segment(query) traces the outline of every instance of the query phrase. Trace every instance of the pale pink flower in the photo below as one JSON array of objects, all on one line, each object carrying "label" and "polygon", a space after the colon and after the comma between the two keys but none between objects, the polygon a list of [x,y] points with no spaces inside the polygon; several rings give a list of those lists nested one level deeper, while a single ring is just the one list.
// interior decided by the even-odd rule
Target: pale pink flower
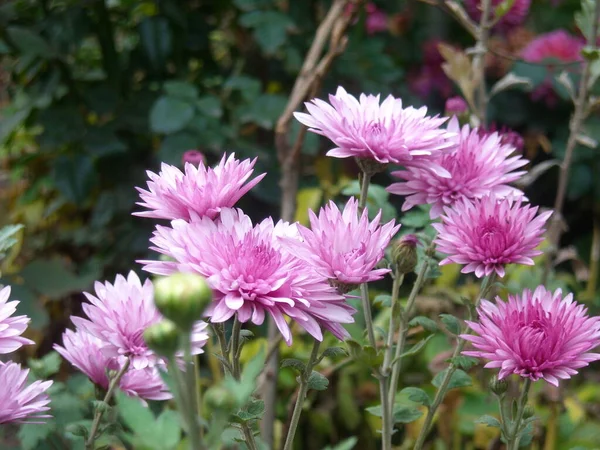
[{"label": "pale pink flower", "polygon": [[[88,293],[84,293],[89,302],[82,305],[83,310],[88,318],[72,317],[72,321],[79,329],[89,333],[102,341],[102,352],[109,357],[117,359],[119,367],[123,364],[126,358],[131,358],[131,366],[135,369],[142,369],[146,367],[166,364],[148,348],[143,337],[143,333],[146,328],[164,319],[155,306],[153,298],[153,286],[150,280],[146,280],[143,285],[135,272],[131,271],[126,278],[121,275],[117,275],[114,285],[108,282],[103,283],[95,282],[95,296]],[[202,353],[202,347],[208,338],[205,329],[207,325],[203,322],[199,321],[194,327],[192,335],[192,345],[194,354]]]},{"label": "pale pink flower", "polygon": [[507,303],[496,297],[496,305],[483,299],[478,309],[479,322],[466,322],[479,335],[461,335],[464,339],[471,341],[476,351],[463,351],[463,354],[489,360],[485,367],[490,368],[500,368],[498,378],[502,379],[513,373],[534,381],[542,379],[558,387],[559,379],[567,379],[578,373],[579,369],[600,358],[600,354],[589,352],[600,344],[600,321],[598,317],[588,317],[586,307],[573,301],[573,295],[569,294],[563,298],[560,288],[553,293],[541,285],[533,292],[525,289],[521,295],[509,295]]},{"label": "pale pink flower", "polygon": [[287,343],[291,344],[292,338],[289,326],[284,316],[288,316],[294,320],[316,339],[323,340],[321,326],[329,330],[341,340],[348,335],[340,323],[351,323],[354,310],[346,304],[344,297],[340,295],[306,263],[290,254],[278,241],[279,237],[298,235],[295,226],[280,221],[275,225],[270,217],[254,227],[249,217],[240,210],[223,209],[217,222],[206,218],[190,223],[180,220],[172,221],[172,227],[158,226],[151,241],[156,245],[152,249],[172,257],[176,261],[141,261],[149,272],[165,275],[178,271],[198,273],[206,278],[214,293],[214,301],[208,311],[212,323],[224,322],[235,315],[243,323],[250,321],[258,325],[262,324],[266,314],[271,315]]},{"label": "pale pink flower", "polygon": [[[530,8],[531,0],[515,0],[513,4],[505,15],[497,23],[494,28],[504,32],[506,32],[522,24],[527,17]],[[465,0],[465,7],[470,17],[477,22],[481,21],[482,11],[482,0]],[[492,17],[494,16],[493,12],[504,0],[492,0]]]},{"label": "pale pink flower", "polygon": [[457,115],[461,115],[468,112],[469,108],[467,103],[463,97],[457,96],[446,99],[445,108],[445,114],[450,116]]},{"label": "pale pink flower", "polygon": [[[95,384],[107,391],[109,385],[108,370],[119,371],[119,365],[114,357],[108,356],[103,350],[104,342],[83,330],[66,330],[63,334],[63,346],[55,344],[54,349],[75,367],[83,373]],[[156,367],[148,367],[137,370],[130,366],[119,382],[119,388],[129,396],[136,397],[147,400],[165,400],[172,398]]]},{"label": "pale pink flower", "polygon": [[203,153],[197,150],[188,150],[183,154],[182,159],[182,164],[190,163],[194,165],[201,165],[199,164],[205,165],[206,159]]},{"label": "pale pink flower", "polygon": [[505,273],[505,265],[512,264],[534,265],[532,257],[542,254],[536,248],[543,240],[544,224],[551,215],[551,211],[541,213],[536,217],[538,207],[522,206],[522,198],[515,199],[507,198],[500,200],[490,195],[476,200],[472,202],[464,199],[454,204],[453,208],[445,207],[442,222],[431,224],[438,232],[435,242],[439,251],[448,256],[439,263],[443,265],[453,263],[464,264],[462,273],[475,272],[476,277],[490,276],[494,271],[502,278]]},{"label": "pale pink flower", "polygon": [[28,369],[22,369],[20,365],[10,361],[6,363],[0,362],[0,424],[13,423],[44,423],[46,419],[51,417],[47,412],[49,408],[50,399],[46,393],[47,389],[52,385],[53,381],[35,381],[27,386]]},{"label": "pale pink flower", "polygon": [[401,225],[394,226],[394,220],[380,226],[381,210],[370,223],[366,207],[359,218],[358,211],[358,201],[352,196],[341,212],[333,201],[319,211],[318,217],[313,211],[309,210],[311,229],[298,224],[298,230],[302,239],[288,238],[284,240],[286,247],[297,256],[306,261],[322,276],[344,284],[353,285],[378,280],[391,270],[387,269],[375,269],[376,264],[383,258],[387,246]]},{"label": "pale pink flower", "polygon": [[0,354],[6,354],[17,350],[23,345],[29,345],[35,343],[29,339],[22,337],[21,334],[25,331],[30,320],[27,316],[13,316],[20,301],[8,301],[11,291],[11,286],[6,286],[0,290]]},{"label": "pale pink flower", "polygon": [[393,172],[391,174],[405,181],[391,184],[387,189],[390,193],[407,196],[401,210],[406,211],[417,205],[432,204],[430,215],[434,219],[441,214],[445,206],[453,206],[458,200],[481,198],[486,195],[501,198],[509,196],[517,197],[524,195],[521,191],[508,185],[521,177],[526,171],[515,171],[529,162],[519,155],[515,155],[515,147],[502,144],[500,136],[496,133],[482,135],[478,130],[465,125],[461,128],[455,116],[448,125],[448,129],[459,136],[459,143],[455,149],[440,156],[436,162],[450,174],[450,178],[443,177],[425,168],[409,167],[405,170]]},{"label": "pale pink flower", "polygon": [[257,159],[238,161],[232,153],[228,158],[224,155],[219,164],[213,168],[208,168],[203,164],[196,165],[186,162],[184,174],[176,167],[163,163],[159,175],[149,171],[148,190],[137,188],[143,201],[137,204],[150,210],[133,214],[138,216],[162,219],[180,219],[191,220],[195,218],[207,216],[212,219],[216,218],[222,208],[231,207],[266,175],[264,173],[246,183],[252,174]]},{"label": "pale pink flower", "polygon": [[326,155],[340,158],[355,157],[375,160],[380,163],[393,163],[410,166],[429,166],[433,171],[436,167],[431,161],[432,157],[453,146],[452,136],[447,130],[440,128],[446,119],[426,116],[426,107],[416,109],[412,107],[402,108],[402,100],[389,96],[380,104],[380,96],[361,94],[358,100],[339,86],[335,95],[329,95],[330,104],[317,98],[305,103],[308,113],[294,113],[295,117],[311,131],[324,136],[331,140],[337,147],[329,151]]}]

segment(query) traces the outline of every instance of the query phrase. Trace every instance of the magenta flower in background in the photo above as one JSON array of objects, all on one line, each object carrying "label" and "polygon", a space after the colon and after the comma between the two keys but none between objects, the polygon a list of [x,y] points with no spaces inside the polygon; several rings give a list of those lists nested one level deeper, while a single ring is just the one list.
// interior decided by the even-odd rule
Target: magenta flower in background
[{"label": "magenta flower in background", "polygon": [[370,35],[389,30],[388,29],[388,18],[386,13],[380,9],[373,3],[367,3],[365,7],[367,15],[366,20],[365,27],[368,35]]},{"label": "magenta flower in background", "polygon": [[197,150],[188,150],[183,154],[182,159],[182,164],[190,163],[194,165],[201,165],[199,164],[206,165],[206,159],[203,153]]},{"label": "magenta flower in background", "polygon": [[[154,305],[153,294],[153,286],[150,280],[146,280],[143,285],[135,272],[131,271],[126,278],[121,275],[117,275],[114,285],[107,282],[103,284],[99,282],[94,283],[96,296],[87,293],[83,293],[90,303],[84,303],[82,307],[88,318],[72,317],[72,321],[78,329],[91,334],[103,342],[102,353],[111,358],[116,358],[120,367],[127,357],[131,358],[131,366],[135,369],[142,369],[156,365],[165,365],[164,361],[157,357],[147,346],[143,338],[143,332],[149,326],[162,320],[162,316]],[[200,321],[195,326],[192,333],[192,353],[197,354],[202,353],[202,347],[208,338],[205,329],[208,325]]]},{"label": "magenta flower in background", "polygon": [[343,158],[351,157],[371,159],[381,163],[394,163],[403,165],[436,167],[431,161],[433,156],[453,146],[452,136],[447,130],[440,128],[446,119],[426,116],[427,111],[425,107],[419,109],[402,107],[402,101],[389,95],[380,105],[379,96],[361,94],[358,100],[339,86],[336,95],[329,95],[330,104],[317,98],[305,103],[308,113],[294,113],[295,117],[311,131],[324,136],[331,140],[337,147],[327,152],[328,156]]},{"label": "magenta flower in background", "polygon": [[522,136],[517,132],[505,126],[499,128],[496,123],[493,122],[486,127],[488,128],[477,128],[481,137],[496,132],[499,134],[501,143],[504,145],[508,145],[514,147],[518,152],[522,152],[524,148],[524,140]]},{"label": "magenta flower in background", "polygon": [[[505,15],[497,23],[494,28],[502,32],[506,32],[522,24],[526,19],[530,8],[531,0],[515,0],[513,4]],[[482,0],[465,0],[465,7],[470,17],[478,23],[481,21],[482,11]],[[504,0],[492,0],[492,11],[501,4]]]},{"label": "magenta flower in background", "polygon": [[451,96],[453,91],[453,83],[448,77],[444,71],[442,66],[445,61],[438,48],[439,44],[446,43],[438,38],[434,38],[424,42],[421,47],[423,58],[421,66],[410,71],[407,78],[409,86],[412,92],[423,100],[427,100],[433,97],[441,97],[445,99]]},{"label": "magenta flower in background", "polygon": [[[55,344],[54,349],[75,367],[89,378],[95,384],[107,391],[109,384],[109,379],[107,375],[107,370],[120,370],[115,358],[111,358],[103,352],[104,345],[103,341],[84,331],[80,330],[75,331],[67,330],[63,334],[63,346]],[[136,397],[147,400],[166,400],[172,398],[157,369],[148,367],[138,370],[130,367],[120,380],[119,388],[129,396]]]},{"label": "magenta flower in background", "polygon": [[196,166],[189,163],[185,164],[184,174],[176,167],[163,163],[159,175],[149,171],[148,190],[137,188],[143,201],[137,203],[150,211],[133,213],[137,216],[169,220],[178,219],[190,220],[206,216],[213,219],[218,215],[221,208],[231,207],[266,175],[263,173],[246,183],[252,174],[257,159],[238,161],[232,153],[228,158],[226,154],[215,168],[208,168],[203,164]]},{"label": "magenta flower in background", "polygon": [[437,163],[450,174],[450,178],[443,177],[425,168],[409,167],[405,170],[393,172],[391,174],[405,181],[391,184],[387,189],[390,193],[407,196],[401,210],[406,211],[417,205],[432,204],[430,215],[434,219],[441,214],[445,206],[451,206],[463,199],[481,198],[486,195],[498,198],[510,196],[518,197],[524,195],[521,191],[508,185],[522,176],[526,171],[514,171],[529,162],[518,155],[514,155],[515,147],[502,144],[500,136],[496,133],[481,135],[478,130],[465,125],[461,128],[455,116],[449,123],[448,130],[459,135],[459,143],[455,150],[445,153],[438,158]]},{"label": "magenta flower in background", "polygon": [[395,225],[393,220],[380,226],[381,212],[370,223],[366,207],[359,218],[358,211],[358,201],[352,196],[341,212],[333,201],[319,211],[318,217],[313,211],[309,210],[311,229],[298,224],[298,230],[303,240],[292,237],[284,240],[286,247],[297,256],[307,262],[322,276],[343,284],[352,285],[378,280],[391,270],[374,268],[383,257],[387,246],[400,227]]},{"label": "magenta flower in background", "polygon": [[28,369],[21,369],[20,365],[13,362],[4,363],[0,362],[0,424],[13,423],[44,423],[47,418],[51,417],[48,413],[50,400],[46,393],[47,389],[52,385],[53,381],[35,381],[28,385],[27,384]]},{"label": "magenta flower in background", "polygon": [[215,323],[223,322],[235,315],[243,323],[250,321],[258,325],[262,324],[266,314],[271,315],[287,343],[291,344],[292,338],[289,326],[285,319],[286,315],[294,320],[316,339],[323,340],[321,326],[329,330],[340,339],[344,339],[348,334],[340,324],[353,322],[352,314],[354,310],[346,304],[345,299],[306,263],[290,254],[278,241],[279,237],[297,236],[298,232],[295,226],[282,222],[275,225],[270,217],[254,227],[249,217],[240,210],[222,209],[219,220],[213,221],[206,217],[191,223],[180,220],[172,221],[172,227],[158,226],[151,241],[155,244],[152,249],[172,257],[176,261],[141,261],[149,272],[165,275],[175,272],[195,272],[205,277],[214,292],[214,300],[207,313]]},{"label": "magenta flower in background", "polygon": [[16,312],[16,308],[19,303],[18,301],[8,301],[11,291],[11,286],[6,286],[0,290],[0,354],[6,354],[15,351],[24,345],[29,345],[35,342],[21,336],[26,329],[30,319],[26,316],[11,316]]},{"label": "magenta flower in background", "polygon": [[572,293],[563,298],[560,288],[553,293],[540,285],[534,292],[526,290],[520,295],[509,295],[508,302],[503,301],[497,296],[495,304],[483,299],[478,309],[479,322],[466,322],[479,335],[461,335],[464,339],[471,341],[476,351],[463,351],[464,355],[487,359],[486,368],[500,368],[498,378],[502,379],[513,373],[535,381],[542,379],[558,387],[559,379],[567,379],[578,373],[578,369],[586,366],[591,362],[600,359],[600,354],[589,352],[600,344],[600,321],[598,317],[589,317],[585,307],[574,302]]},{"label": "magenta flower in background", "polygon": [[551,215],[551,211],[541,213],[536,217],[538,207],[522,206],[522,198],[515,199],[507,198],[500,200],[490,195],[470,202],[464,199],[458,202],[451,208],[445,206],[442,222],[431,224],[438,232],[435,242],[439,251],[448,255],[439,265],[454,263],[466,265],[460,272],[465,273],[474,272],[477,277],[490,276],[494,271],[502,278],[505,273],[505,264],[514,264],[534,265],[532,258],[543,253],[535,248],[543,241],[544,224]]},{"label": "magenta flower in background", "polygon": [[469,110],[468,104],[464,98],[459,96],[454,96],[446,100],[445,107],[445,114],[450,116],[457,115],[461,115],[468,112]]}]

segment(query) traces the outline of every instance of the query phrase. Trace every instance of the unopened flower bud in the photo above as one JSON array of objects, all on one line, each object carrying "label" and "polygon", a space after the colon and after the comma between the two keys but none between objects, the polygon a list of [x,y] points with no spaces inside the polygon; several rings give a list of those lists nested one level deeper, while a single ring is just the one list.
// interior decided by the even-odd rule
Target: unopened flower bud
[{"label": "unopened flower bud", "polygon": [[179,342],[180,333],[176,325],[171,320],[164,320],[148,327],[144,332],[143,338],[150,349],[160,356],[170,357],[178,351],[179,347]]},{"label": "unopened flower bud", "polygon": [[463,98],[459,96],[455,96],[447,99],[445,106],[445,115],[449,116],[453,116],[455,115],[460,117],[468,113],[469,108],[466,102]]},{"label": "unopened flower bud", "polygon": [[493,393],[499,396],[505,394],[508,388],[508,384],[506,380],[504,379],[499,379],[495,375],[490,381],[489,386]]},{"label": "unopened flower bud", "polygon": [[161,313],[183,330],[188,331],[192,328],[194,323],[200,319],[205,309],[212,302],[212,292],[204,278],[198,275],[189,273],[178,273],[159,279],[155,284],[155,304]]},{"label": "unopened flower bud", "polygon": [[188,150],[183,154],[182,159],[183,164],[185,165],[185,163],[190,163],[197,166],[201,164],[205,164],[205,158],[204,154],[197,150]]},{"label": "unopened flower bud", "polygon": [[203,397],[203,405],[204,409],[207,414],[218,413],[218,412],[229,413],[237,407],[237,400],[234,394],[224,387],[219,385],[216,385],[209,388],[205,393]]},{"label": "unopened flower bud", "polygon": [[402,275],[413,272],[417,264],[418,260],[417,252],[416,248],[418,241],[417,237],[411,233],[407,235],[403,236],[396,241],[392,250],[392,256],[398,273]]},{"label": "unopened flower bud", "polygon": [[524,409],[523,414],[523,418],[526,419],[533,417],[535,415],[535,411],[533,407],[529,404],[527,404]]},{"label": "unopened flower bud", "polygon": [[379,162],[374,159],[368,158],[355,158],[358,166],[364,173],[370,176],[384,171],[387,168],[388,164]]}]

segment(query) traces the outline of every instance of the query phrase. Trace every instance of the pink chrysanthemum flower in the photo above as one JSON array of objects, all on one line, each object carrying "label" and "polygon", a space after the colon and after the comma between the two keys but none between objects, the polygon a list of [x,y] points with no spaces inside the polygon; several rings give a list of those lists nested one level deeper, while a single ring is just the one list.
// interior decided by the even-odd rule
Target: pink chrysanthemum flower
[{"label": "pink chrysanthemum flower", "polygon": [[452,136],[447,130],[440,128],[446,119],[426,116],[426,107],[416,109],[412,107],[402,108],[402,101],[389,95],[381,104],[379,96],[361,94],[359,100],[345,91],[342,87],[338,87],[336,95],[329,95],[330,104],[317,98],[305,103],[308,113],[294,113],[296,118],[313,132],[323,135],[332,141],[337,147],[329,151],[326,155],[341,158],[354,157],[374,160],[382,164],[393,163],[404,165],[413,165],[437,167],[431,163],[432,156],[453,146]]},{"label": "pink chrysanthemum flower", "polygon": [[532,380],[544,379],[557,387],[559,379],[567,379],[578,373],[577,369],[587,366],[591,362],[600,359],[600,354],[589,352],[600,344],[600,321],[598,317],[589,317],[585,307],[574,302],[572,293],[563,298],[560,288],[553,293],[540,285],[533,293],[527,289],[520,295],[510,295],[506,303],[497,296],[495,304],[483,299],[478,309],[479,322],[466,322],[480,336],[462,335],[461,337],[471,342],[478,351],[462,351],[466,355],[491,360],[484,367],[501,369],[497,378],[502,379],[513,373]]},{"label": "pink chrysanthemum flower", "polygon": [[[82,330],[66,330],[63,335],[63,346],[54,344],[54,349],[75,367],[83,373],[95,384],[106,390],[109,386],[108,370],[118,370],[119,366],[115,359],[103,353],[104,342],[92,335]],[[130,367],[120,380],[119,388],[129,396],[147,400],[166,400],[172,397],[162,379],[156,367],[148,367],[137,370]]]},{"label": "pink chrysanthemum flower", "polygon": [[[509,31],[514,28],[522,24],[525,20],[528,14],[530,8],[531,0],[515,0],[513,4],[506,14],[498,21],[494,28],[503,32]],[[472,19],[478,22],[481,20],[482,12],[482,0],[466,0],[465,5],[467,12]],[[494,9],[501,4],[504,0],[492,0],[492,5]]]},{"label": "pink chrysanthemum flower", "polygon": [[198,166],[189,163],[185,163],[185,174],[176,167],[163,163],[159,175],[149,171],[148,190],[137,188],[143,201],[137,204],[150,210],[149,211],[133,213],[138,216],[161,219],[181,219],[190,220],[196,217],[207,217],[214,219],[222,208],[231,207],[266,175],[264,173],[246,183],[252,174],[256,159],[240,161],[235,159],[235,155],[231,154],[228,159],[225,154],[219,164],[213,168],[207,168],[202,162]]},{"label": "pink chrysanthemum flower", "polygon": [[543,241],[544,224],[551,215],[551,211],[542,213],[536,217],[538,207],[522,206],[522,198],[517,199],[507,198],[500,200],[490,195],[470,202],[466,200],[459,201],[451,208],[445,207],[442,222],[431,224],[438,232],[435,242],[439,251],[448,255],[439,265],[454,263],[465,264],[461,272],[466,273],[475,272],[476,277],[490,276],[494,271],[502,278],[505,273],[505,265],[513,263],[528,265],[535,264],[531,258],[543,253],[535,248]]},{"label": "pink chrysanthemum flower", "polygon": [[407,196],[402,207],[403,212],[417,205],[432,204],[430,214],[431,218],[436,218],[441,214],[445,206],[453,206],[458,200],[481,198],[486,195],[501,198],[509,196],[517,197],[524,195],[521,191],[508,185],[522,176],[526,171],[514,171],[529,162],[518,155],[514,155],[515,147],[502,144],[500,136],[496,133],[482,135],[478,130],[465,125],[461,128],[455,116],[448,125],[448,129],[459,135],[459,143],[455,150],[444,154],[437,160],[438,164],[451,174],[451,178],[442,177],[424,168],[409,167],[405,170],[395,172],[391,174],[405,181],[391,184],[386,190],[394,194]]},{"label": "pink chrysanthemum flower", "polygon": [[26,329],[30,319],[25,316],[12,316],[16,310],[16,306],[20,303],[17,301],[8,301],[11,291],[10,286],[6,286],[0,290],[0,354],[6,354],[17,350],[23,345],[29,345],[35,342],[21,336]]},{"label": "pink chrysanthemum flower", "polygon": [[207,218],[189,223],[182,220],[172,221],[172,227],[158,226],[151,241],[156,245],[152,249],[172,257],[176,261],[142,261],[145,270],[156,274],[167,275],[177,271],[198,273],[206,278],[209,285],[214,291],[214,301],[207,313],[211,318],[211,322],[224,322],[236,314],[241,322],[251,322],[258,325],[262,324],[267,313],[271,315],[287,343],[291,344],[292,336],[284,315],[291,317],[316,339],[323,340],[321,326],[329,330],[341,340],[348,335],[340,324],[353,322],[352,314],[354,310],[346,304],[344,297],[339,294],[305,262],[295,257],[282,247],[277,238],[297,235],[296,227],[280,221],[276,226],[270,217],[253,227],[250,218],[240,210],[223,209],[218,221],[214,222]]},{"label": "pink chrysanthemum flower", "polygon": [[[79,329],[88,332],[103,342],[102,352],[109,357],[117,358],[119,365],[123,364],[127,357],[131,358],[131,364],[134,369],[143,369],[149,366],[164,365],[164,361],[157,357],[147,346],[143,338],[143,332],[149,326],[162,320],[162,316],[155,306],[153,298],[153,286],[150,280],[146,280],[143,285],[135,272],[131,271],[126,278],[121,275],[117,275],[114,285],[107,282],[103,284],[99,282],[95,282],[95,296],[88,293],[84,293],[90,303],[84,303],[82,307],[88,318],[72,317],[72,321]],[[195,326],[192,333],[192,345],[194,354],[202,353],[202,347],[208,338],[205,329],[207,324],[200,321]]]},{"label": "pink chrysanthemum flower", "polygon": [[13,362],[4,363],[0,362],[0,424],[13,423],[42,423],[51,416],[45,413],[50,409],[48,405],[51,401],[45,391],[52,385],[53,381],[35,381],[28,385],[26,384],[29,371],[28,369],[21,369],[20,365]]},{"label": "pink chrysanthemum flower", "polygon": [[367,208],[363,211],[362,216],[358,217],[358,201],[352,197],[341,212],[333,201],[319,211],[318,217],[313,211],[309,210],[311,229],[298,224],[298,230],[303,240],[288,238],[284,240],[286,247],[297,256],[306,261],[321,275],[335,282],[350,285],[354,285],[381,279],[390,269],[374,269],[378,262],[383,258],[385,249],[401,225],[394,226],[393,220],[380,227],[381,212],[369,223]]}]

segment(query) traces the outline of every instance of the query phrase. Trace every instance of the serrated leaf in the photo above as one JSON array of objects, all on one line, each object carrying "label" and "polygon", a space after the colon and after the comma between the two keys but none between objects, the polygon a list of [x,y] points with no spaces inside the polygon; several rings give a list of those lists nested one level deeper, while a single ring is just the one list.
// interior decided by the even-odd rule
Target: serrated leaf
[{"label": "serrated leaf", "polygon": [[283,359],[280,364],[281,368],[291,367],[299,372],[301,372],[305,370],[305,363],[297,359],[293,358],[289,358],[287,359]]},{"label": "serrated leaf", "polygon": [[484,424],[488,426],[489,427],[493,427],[502,429],[502,425],[500,421],[494,417],[489,415],[484,415],[475,421],[479,424]]},{"label": "serrated leaf", "polygon": [[403,352],[400,356],[400,358],[412,355],[418,353],[428,342],[434,335],[435,334],[431,334],[418,342],[409,349]]},{"label": "serrated leaf", "polygon": [[251,400],[245,408],[234,415],[239,421],[241,423],[247,422],[253,420],[260,420],[265,410],[265,406],[264,401],[260,400]]},{"label": "serrated leaf", "polygon": [[478,364],[479,364],[479,360],[477,358],[461,355],[448,359],[447,361],[455,365],[459,368],[464,370],[468,370]]},{"label": "serrated leaf", "polygon": [[315,390],[326,390],[329,384],[329,380],[325,376],[318,372],[313,371],[309,377],[308,382],[308,388]]},{"label": "serrated leaf", "polygon": [[322,357],[335,358],[343,356],[348,356],[348,352],[343,348],[339,347],[330,347],[323,351],[322,356]]},{"label": "serrated leaf", "polygon": [[431,406],[431,401],[429,395],[423,390],[419,388],[413,387],[408,387],[403,389],[402,389],[400,393],[404,393],[411,401],[421,404],[427,407]]},{"label": "serrated leaf", "polygon": [[56,374],[60,369],[62,361],[61,357],[56,351],[51,351],[43,357],[39,359],[28,359],[28,366],[36,376],[37,378],[41,379],[45,379],[51,376]]},{"label": "serrated leaf", "polygon": [[438,326],[436,322],[433,320],[427,317],[423,316],[417,316],[410,320],[409,325],[411,326],[415,326],[419,325],[423,327],[425,329],[429,331],[433,332],[438,330]]},{"label": "serrated leaf", "polygon": [[[448,389],[452,389],[457,388],[471,386],[472,382],[471,377],[467,373],[460,369],[455,369],[451,376],[450,380],[448,384]],[[449,370],[449,368],[447,368],[437,374],[432,381],[432,384],[436,387],[440,387],[444,378]]]},{"label": "serrated leaf", "polygon": [[461,330],[460,322],[459,321],[455,316],[448,314],[440,314],[440,318],[442,322],[447,329],[447,330],[456,335],[460,334]]}]

